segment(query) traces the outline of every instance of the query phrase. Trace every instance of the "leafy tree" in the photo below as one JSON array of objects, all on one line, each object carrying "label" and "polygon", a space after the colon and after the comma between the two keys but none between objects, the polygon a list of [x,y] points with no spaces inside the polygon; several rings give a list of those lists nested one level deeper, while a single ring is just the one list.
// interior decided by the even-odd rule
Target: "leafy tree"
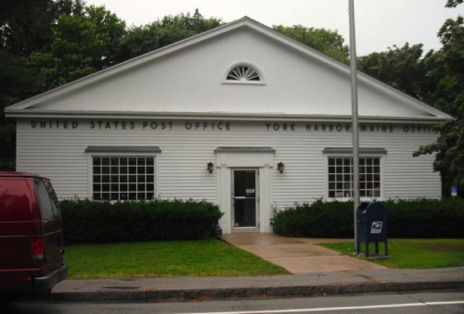
[{"label": "leafy tree", "polygon": [[423,61],[422,56],[423,51],[422,49],[423,45],[419,44],[411,46],[407,43],[402,48],[394,46],[387,51],[379,53],[375,52],[358,59],[358,64],[360,71],[372,76],[389,85],[421,100],[425,100],[428,89],[423,90],[426,85],[426,67]]},{"label": "leafy tree", "polygon": [[14,170],[14,165],[16,140],[15,125],[13,120],[4,118],[3,109],[6,104],[11,104],[26,98],[35,91],[37,86],[34,73],[31,69],[25,66],[22,58],[4,49],[0,49],[0,74],[0,102],[1,106],[0,123],[0,169],[10,170]]},{"label": "leafy tree", "polygon": [[66,15],[64,14],[59,17],[57,23],[52,29],[53,30],[51,43],[49,51],[31,53],[30,63],[40,70],[45,82],[43,89],[47,90],[64,84],[108,67],[114,64],[114,58],[120,39],[125,33],[125,23],[119,19],[115,15],[101,7],[90,6],[74,10],[74,14]]},{"label": "leafy tree", "polygon": [[187,15],[182,14],[174,16],[167,16],[162,19],[146,25],[129,29],[121,42],[115,62],[121,62],[143,54],[160,48],[176,42],[217,27],[222,24],[221,20],[213,18],[205,19],[199,12],[197,8],[192,16],[188,13]]},{"label": "leafy tree", "polygon": [[70,14],[74,11],[82,9],[83,5],[82,0],[36,0],[32,1],[26,0],[2,0],[0,3],[0,47],[20,56],[24,57],[28,57],[32,52],[46,50],[51,43],[52,27],[56,22],[59,16],[63,14]]},{"label": "leafy tree", "polygon": [[52,42],[52,28],[57,22],[60,15],[82,12],[83,4],[82,0],[36,0],[32,1],[24,0],[1,0],[0,5],[0,125],[0,169],[7,170],[15,170],[14,163],[16,142],[15,125],[13,119],[5,119],[4,112],[5,107],[43,91],[42,86],[43,81],[34,65],[29,62],[31,54],[48,51]]},{"label": "leafy tree", "polygon": [[50,9],[52,2],[51,0],[39,0],[35,1],[19,0],[5,0],[0,3],[0,40],[2,48],[18,55],[27,56],[31,51],[35,51],[40,49],[49,42],[51,15],[53,14]]},{"label": "leafy tree", "polygon": [[[455,119],[443,125],[440,129],[440,135],[437,141],[429,145],[422,146],[415,154],[415,156],[423,154],[436,153],[436,158],[434,164],[434,169],[440,172],[445,182],[445,193],[449,193],[449,184],[459,185],[460,194],[463,195],[464,181],[464,19],[460,15],[456,20],[448,19],[441,28],[438,35],[443,46],[441,50],[436,53],[434,62],[439,65],[439,70],[432,74],[436,76],[437,86],[432,96],[434,101],[433,104],[442,110],[452,115]],[[454,7],[461,3],[463,0],[448,0],[447,7]]]},{"label": "leafy tree", "polygon": [[463,0],[447,0],[446,7],[451,8],[456,7],[458,5],[463,3]]},{"label": "leafy tree", "polygon": [[15,125],[13,120],[5,118],[3,110],[7,106],[38,93],[38,78],[35,71],[28,64],[28,59],[31,52],[46,49],[50,44],[51,25],[56,21],[57,16],[63,12],[61,4],[66,7],[71,0],[63,0],[58,3],[48,0],[29,1],[25,0],[1,0],[0,5],[0,120],[0,169],[14,170],[15,145]]},{"label": "leafy tree", "polygon": [[[463,19],[460,15],[456,20],[448,19],[437,33],[443,47],[438,51],[430,51],[422,58],[422,45],[410,45],[406,43],[403,47],[399,48],[395,46],[386,52],[375,53],[359,58],[359,66],[360,70],[388,84],[453,116],[455,119],[439,127],[440,135],[436,143],[422,146],[415,152],[413,156],[436,153],[436,158],[434,164],[434,170],[440,172],[442,177],[444,195],[450,195],[450,185],[459,185],[460,195],[464,195],[464,105],[464,24]],[[463,3],[463,0],[448,0],[445,6],[451,8]]]},{"label": "leafy tree", "polygon": [[327,29],[309,28],[299,25],[295,25],[291,27],[287,27],[280,25],[272,27],[277,31],[289,37],[315,49],[348,65],[349,57],[349,49],[347,45],[344,45],[344,40],[342,36],[335,31],[325,30]]}]

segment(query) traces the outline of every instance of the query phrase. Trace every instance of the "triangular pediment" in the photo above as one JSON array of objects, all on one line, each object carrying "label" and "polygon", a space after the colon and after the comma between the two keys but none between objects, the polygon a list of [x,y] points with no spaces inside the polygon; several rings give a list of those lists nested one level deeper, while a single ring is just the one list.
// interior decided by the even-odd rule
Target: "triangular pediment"
[{"label": "triangular pediment", "polygon": [[[351,116],[351,91],[349,67],[285,36],[249,18],[244,18],[125,62],[6,108],[7,115],[14,117],[28,116],[79,115],[108,115],[197,116],[264,119],[268,118],[311,119],[325,118],[346,119]],[[386,119],[440,121],[452,118],[446,114],[398,91],[366,75],[359,73],[358,82],[359,115],[361,119]],[[250,68],[260,79],[248,79],[239,71],[237,80],[228,75],[239,66]]]}]

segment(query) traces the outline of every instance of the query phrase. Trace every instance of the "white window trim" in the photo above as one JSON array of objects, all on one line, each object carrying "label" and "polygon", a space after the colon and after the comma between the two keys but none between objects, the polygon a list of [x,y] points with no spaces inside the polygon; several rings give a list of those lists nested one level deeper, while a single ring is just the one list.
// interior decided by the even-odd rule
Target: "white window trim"
[{"label": "white window trim", "polygon": [[158,161],[161,150],[159,152],[153,153],[129,152],[123,152],[125,151],[117,152],[103,152],[105,151],[97,152],[87,152],[87,174],[88,172],[87,181],[87,195],[88,199],[93,199],[93,157],[138,157],[145,158],[150,157],[154,158],[154,199],[159,198],[159,166]]},{"label": "white window trim", "polygon": [[[380,201],[385,199],[385,155],[387,154],[387,150],[374,148],[375,149],[364,149],[366,153],[361,153],[359,158],[379,158],[380,174],[380,197],[360,197],[360,201],[371,201],[378,200]],[[353,154],[347,154],[346,149],[342,149],[338,152],[339,149],[335,148],[327,148],[322,152],[326,155],[325,162],[325,175],[324,179],[325,189],[325,198],[329,201],[349,201],[353,199],[352,197],[329,197],[329,178],[328,180],[329,174],[328,172],[329,168],[329,158],[353,158]],[[368,152],[370,150],[374,151],[368,154]],[[343,150],[346,151],[342,153]]]}]

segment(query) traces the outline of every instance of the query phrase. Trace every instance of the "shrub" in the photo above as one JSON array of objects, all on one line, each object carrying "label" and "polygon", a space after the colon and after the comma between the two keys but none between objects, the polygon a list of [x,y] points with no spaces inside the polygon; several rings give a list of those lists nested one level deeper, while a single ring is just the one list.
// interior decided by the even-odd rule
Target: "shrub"
[{"label": "shrub", "polygon": [[138,241],[169,240],[183,240],[198,239],[210,233],[212,225],[222,216],[218,206],[204,201],[159,200],[147,201],[121,202],[78,200],[65,200],[60,203],[64,224],[65,240],[67,244],[88,243],[104,243]]},{"label": "shrub", "polygon": [[388,211],[389,221],[389,233],[394,237],[401,238],[460,238],[464,237],[464,199],[446,199],[440,200],[422,199],[412,200],[388,201],[384,203]]},{"label": "shrub", "polygon": [[[382,201],[387,210],[388,222],[388,237],[397,238],[464,238],[464,199],[448,199],[438,200],[418,199],[416,200]],[[299,204],[281,211],[275,210],[271,222],[274,233],[286,236],[297,237],[325,237],[329,238],[346,237],[353,237],[354,231],[354,219],[353,202],[325,202],[319,200],[311,204]]]}]

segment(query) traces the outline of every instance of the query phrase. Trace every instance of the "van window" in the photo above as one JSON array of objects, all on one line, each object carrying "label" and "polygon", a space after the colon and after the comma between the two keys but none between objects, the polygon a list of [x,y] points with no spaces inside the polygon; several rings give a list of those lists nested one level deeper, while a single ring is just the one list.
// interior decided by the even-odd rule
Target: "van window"
[{"label": "van window", "polygon": [[48,194],[52,202],[53,208],[53,210],[55,218],[61,218],[61,214],[58,197],[57,196],[53,187],[50,181],[44,181],[44,184]]},{"label": "van window", "polygon": [[2,221],[17,221],[28,220],[32,218],[32,205],[31,203],[34,198],[34,194],[28,180],[21,178],[0,178],[0,216]]},{"label": "van window", "polygon": [[36,179],[34,182],[36,188],[37,196],[39,204],[42,214],[42,220],[51,220],[55,218],[60,216],[59,210],[57,205],[54,201],[50,194],[49,190],[53,191],[50,184],[47,190],[46,184],[47,182],[42,180]]}]

